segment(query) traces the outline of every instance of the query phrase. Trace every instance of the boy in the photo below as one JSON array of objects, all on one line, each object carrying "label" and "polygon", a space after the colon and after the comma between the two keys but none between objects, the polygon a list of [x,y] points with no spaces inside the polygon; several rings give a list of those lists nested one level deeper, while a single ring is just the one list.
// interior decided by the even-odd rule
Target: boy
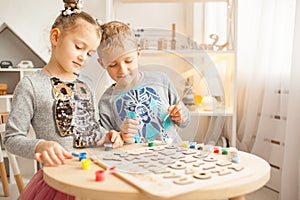
[{"label": "boy", "polygon": [[182,142],[176,130],[176,126],[183,128],[189,124],[190,120],[190,115],[188,110],[183,103],[176,104],[179,98],[176,90],[169,78],[164,74],[160,72],[140,72],[138,69],[138,60],[141,55],[135,36],[130,26],[124,23],[116,21],[114,21],[101,25],[103,35],[98,51],[99,56],[98,61],[101,66],[106,69],[109,75],[116,83],[107,89],[102,96],[99,102],[100,122],[103,127],[109,130],[120,130],[123,139],[127,142],[146,142],[152,140],[172,141],[178,144]]}]

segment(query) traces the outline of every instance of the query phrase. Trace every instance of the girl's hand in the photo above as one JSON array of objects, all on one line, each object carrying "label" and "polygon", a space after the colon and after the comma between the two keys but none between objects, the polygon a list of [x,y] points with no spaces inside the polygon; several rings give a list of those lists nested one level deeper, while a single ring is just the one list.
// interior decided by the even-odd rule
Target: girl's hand
[{"label": "girl's hand", "polygon": [[133,118],[135,119],[127,119],[123,121],[120,128],[121,136],[124,141],[129,141],[133,139],[135,134],[139,133],[138,132],[139,126],[139,122],[137,118]]},{"label": "girl's hand", "polygon": [[106,135],[105,140],[106,142],[110,142],[113,143],[113,148],[117,148],[123,146],[124,142],[121,137],[119,132],[113,130],[109,131]]},{"label": "girl's hand", "polygon": [[40,141],[36,147],[35,156],[34,156],[36,160],[40,163],[44,163],[45,166],[51,166],[64,164],[66,159],[70,159],[74,157],[59,144],[55,142],[51,141]]},{"label": "girl's hand", "polygon": [[188,117],[188,114],[184,112],[183,111],[181,106],[180,104],[178,105],[173,105],[168,108],[168,112],[170,113],[171,119],[175,121],[176,122],[180,122],[178,123],[186,121]]}]

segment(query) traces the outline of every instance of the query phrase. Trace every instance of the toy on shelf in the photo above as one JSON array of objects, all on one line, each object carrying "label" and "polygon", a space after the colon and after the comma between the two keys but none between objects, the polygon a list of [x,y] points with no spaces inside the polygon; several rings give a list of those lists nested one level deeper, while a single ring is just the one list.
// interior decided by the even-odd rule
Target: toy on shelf
[{"label": "toy on shelf", "polygon": [[18,69],[19,68],[25,69],[24,68],[26,69],[27,68],[33,68],[34,66],[32,62],[33,61],[27,60],[22,60],[22,62],[21,60],[19,64],[17,64]]},{"label": "toy on shelf", "polygon": [[167,40],[163,38],[159,38],[161,39],[158,39],[158,43],[157,41],[158,45],[157,49],[160,50],[166,50],[167,48]]},{"label": "toy on shelf", "polygon": [[0,84],[0,95],[6,95],[7,93],[7,84],[1,83]]},{"label": "toy on shelf", "polygon": [[142,50],[146,50],[149,49],[149,43],[148,39],[142,38],[140,42],[141,44],[140,45]]},{"label": "toy on shelf", "polygon": [[217,101],[215,97],[209,96],[205,96],[207,97],[203,97],[202,101],[202,105],[203,109],[207,111],[211,111],[215,110],[217,105]]},{"label": "toy on shelf", "polygon": [[0,62],[0,67],[3,68],[12,68],[13,66],[12,62],[8,60],[4,60]]},{"label": "toy on shelf", "polygon": [[175,37],[176,31],[176,24],[172,24],[172,38],[170,42],[171,42],[171,50],[176,50],[176,41]]}]

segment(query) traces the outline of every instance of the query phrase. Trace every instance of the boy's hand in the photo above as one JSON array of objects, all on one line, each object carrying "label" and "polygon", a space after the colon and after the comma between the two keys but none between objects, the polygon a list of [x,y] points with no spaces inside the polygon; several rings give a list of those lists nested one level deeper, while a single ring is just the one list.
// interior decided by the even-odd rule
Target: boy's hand
[{"label": "boy's hand", "polygon": [[40,141],[36,147],[35,156],[34,156],[36,160],[40,163],[44,163],[45,166],[51,166],[63,164],[65,163],[65,159],[70,159],[74,157],[59,144],[55,142],[51,141]]},{"label": "boy's hand", "polygon": [[135,119],[127,119],[122,122],[120,129],[121,135],[123,140],[126,141],[132,140],[134,137],[134,135],[138,133],[139,126],[139,122],[137,118],[133,118]]},{"label": "boy's hand", "polygon": [[182,108],[180,104],[178,105],[173,105],[168,108],[168,112],[170,113],[171,119],[177,122],[185,122],[187,120],[188,116],[188,114],[182,110]]},{"label": "boy's hand", "polygon": [[106,135],[106,139],[104,139],[108,142],[114,143],[113,144],[113,148],[117,148],[123,146],[124,142],[121,137],[119,133],[119,132],[113,130],[109,131]]}]

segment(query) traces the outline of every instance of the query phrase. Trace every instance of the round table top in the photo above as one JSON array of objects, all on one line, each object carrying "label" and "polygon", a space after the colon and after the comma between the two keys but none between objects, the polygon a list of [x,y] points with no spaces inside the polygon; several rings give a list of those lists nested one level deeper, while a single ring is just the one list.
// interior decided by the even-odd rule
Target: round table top
[{"label": "round table top", "polygon": [[[155,198],[140,189],[116,174],[107,174],[104,181],[100,182],[95,181],[95,172],[101,168],[93,162],[88,170],[83,170],[77,157],[73,159],[67,160],[65,164],[55,167],[43,167],[44,175],[44,180],[51,186],[56,189],[75,196],[81,199],[112,199],[136,199],[140,200],[147,199],[158,199],[157,196]],[[241,177],[236,176],[231,180],[224,183],[218,183],[206,187],[202,187],[196,190],[171,198],[178,200],[196,199],[219,199],[243,196],[260,188],[266,184],[270,177],[270,166],[266,161],[259,157],[249,153],[239,151],[239,163],[252,171],[249,175]]]}]

